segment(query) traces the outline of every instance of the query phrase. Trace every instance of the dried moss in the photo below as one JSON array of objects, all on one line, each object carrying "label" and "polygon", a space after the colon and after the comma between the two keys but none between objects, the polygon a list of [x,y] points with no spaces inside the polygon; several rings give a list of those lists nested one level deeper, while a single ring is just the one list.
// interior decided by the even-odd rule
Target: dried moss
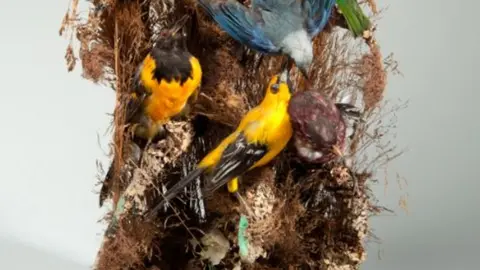
[{"label": "dried moss", "polygon": [[364,99],[365,107],[367,110],[375,107],[383,98],[384,90],[386,86],[386,82],[387,80],[385,71],[383,65],[383,59],[380,52],[379,47],[375,44],[371,44],[371,52],[367,54],[362,57],[362,69],[364,80]]},{"label": "dried moss", "polygon": [[[96,269],[203,269],[206,262],[201,260],[199,252],[203,247],[190,245],[192,239],[199,239],[214,228],[222,232],[232,245],[219,267],[229,269],[238,264],[237,232],[240,208],[238,201],[222,189],[205,198],[206,216],[198,211],[198,200],[191,199],[195,186],[171,202],[172,207],[161,213],[152,221],[144,220],[140,214],[159,200],[162,189],[169,186],[190,171],[200,159],[234,128],[243,114],[263,98],[264,88],[271,75],[278,73],[283,57],[264,57],[245,49],[223,32],[190,0],[163,1],[137,0],[95,0],[86,21],[77,18],[76,1],[64,17],[60,33],[66,34],[69,29],[72,40],[74,33],[80,43],[79,56],[85,78],[97,83],[109,84],[116,92],[117,105],[114,113],[114,149],[120,154],[130,139],[125,133],[124,106],[134,70],[163,29],[167,28],[185,13],[190,13],[188,47],[199,59],[203,69],[201,93],[191,118],[183,122],[169,122],[170,136],[146,149],[141,166],[135,170],[131,179],[114,181],[114,206],[122,198],[126,201],[121,211],[109,214],[116,220],[116,227],[110,230],[113,236],[107,235],[97,257]],[[314,41],[315,60],[311,69],[311,82],[307,85],[296,71],[291,72],[297,90],[310,89],[323,92],[337,99],[346,92],[353,97],[362,96],[367,123],[359,127],[350,146],[350,154],[354,157],[355,173],[334,162],[321,167],[313,167],[300,163],[289,148],[269,166],[249,172],[242,179],[241,189],[257,218],[251,217],[247,233],[252,245],[263,251],[253,264],[242,263],[242,269],[286,269],[291,267],[317,269],[356,269],[366,256],[364,244],[368,229],[368,214],[378,210],[368,189],[371,167],[364,165],[362,174],[358,172],[362,162],[359,158],[366,146],[373,144],[379,135],[367,136],[367,131],[375,121],[386,84],[386,73],[380,51],[373,41],[354,40],[351,34],[334,26],[345,24],[338,13],[334,13],[327,28]],[[67,69],[74,69],[76,56],[70,45],[67,49]],[[353,194],[352,173],[359,182],[359,193]],[[117,175],[127,156],[123,156],[115,163]]]}]

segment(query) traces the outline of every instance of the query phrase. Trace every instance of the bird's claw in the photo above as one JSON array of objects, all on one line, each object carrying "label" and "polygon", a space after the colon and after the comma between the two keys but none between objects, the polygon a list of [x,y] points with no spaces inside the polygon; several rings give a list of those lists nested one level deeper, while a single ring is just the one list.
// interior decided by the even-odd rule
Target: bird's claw
[{"label": "bird's claw", "polygon": [[332,152],[337,155],[337,156],[341,158],[342,162],[345,163],[345,159],[343,154],[339,147],[336,145],[335,144],[332,148]]},{"label": "bird's claw", "polygon": [[145,149],[149,148],[151,145],[153,140],[154,139],[150,138],[146,141],[145,148]]},{"label": "bird's claw", "polygon": [[156,143],[168,137],[168,136],[171,132],[171,131],[167,129],[165,125],[163,125],[158,128],[158,132],[151,138],[147,141],[148,145],[147,143],[148,146],[153,143]]}]

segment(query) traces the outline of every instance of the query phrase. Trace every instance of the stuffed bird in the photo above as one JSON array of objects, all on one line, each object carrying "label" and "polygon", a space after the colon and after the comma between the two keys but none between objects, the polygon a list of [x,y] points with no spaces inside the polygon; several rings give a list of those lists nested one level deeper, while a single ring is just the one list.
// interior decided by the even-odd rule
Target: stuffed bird
[{"label": "stuffed bird", "polygon": [[216,0],[198,0],[199,5],[215,20],[217,24],[233,38],[244,45],[264,54],[277,55],[288,55],[295,63],[304,76],[308,78],[308,70],[313,60],[313,54],[312,39],[323,30],[330,17],[335,0],[253,0],[250,9],[235,0],[220,1]]}]

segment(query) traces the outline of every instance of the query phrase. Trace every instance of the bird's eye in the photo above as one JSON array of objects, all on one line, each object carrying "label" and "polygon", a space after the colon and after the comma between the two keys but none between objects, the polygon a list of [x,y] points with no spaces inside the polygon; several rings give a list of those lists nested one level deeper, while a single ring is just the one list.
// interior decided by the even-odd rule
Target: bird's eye
[{"label": "bird's eye", "polygon": [[276,93],[280,90],[279,89],[280,85],[278,84],[273,84],[271,87],[271,92],[275,94]]}]

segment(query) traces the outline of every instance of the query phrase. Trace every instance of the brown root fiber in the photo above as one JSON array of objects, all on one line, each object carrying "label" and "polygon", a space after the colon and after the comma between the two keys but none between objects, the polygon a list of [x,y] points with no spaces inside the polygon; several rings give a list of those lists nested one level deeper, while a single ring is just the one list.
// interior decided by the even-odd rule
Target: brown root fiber
[{"label": "brown root fiber", "polygon": [[[201,199],[199,193],[200,179],[187,188],[152,220],[147,220],[141,215],[160,200],[163,191],[191,171],[202,157],[220,142],[239,122],[243,114],[263,98],[265,87],[271,76],[278,72],[284,57],[260,56],[243,47],[218,28],[192,0],[93,0],[87,20],[77,19],[76,0],[64,17],[60,33],[75,36],[80,42],[79,57],[85,79],[111,86],[116,92],[117,105],[113,117],[114,131],[113,142],[116,153],[126,153],[114,163],[118,175],[129,153],[125,150],[130,138],[125,133],[125,105],[134,71],[163,29],[168,28],[186,12],[191,15],[187,25],[189,38],[187,44],[192,54],[199,58],[203,71],[202,86],[198,100],[189,119],[167,123],[168,137],[145,149],[140,167],[134,169],[130,178],[113,178],[114,209],[106,219],[109,225],[94,268],[104,270],[129,269],[205,269],[212,261],[221,260],[215,269],[274,269],[357,269],[366,257],[364,244],[368,230],[368,215],[376,208],[373,204],[374,199],[368,189],[371,171],[359,172],[336,162],[319,167],[302,164],[295,156],[291,145],[268,166],[248,172],[241,179],[240,192],[252,211],[245,234],[249,242],[249,256],[239,256],[238,236],[240,215],[247,213],[236,198],[223,188]],[[327,29],[314,39],[315,59],[310,71],[310,81],[307,86],[295,68],[292,73],[292,80],[298,91],[303,91],[305,87],[326,93],[337,100],[345,91],[354,96],[362,96],[367,123],[373,118],[386,86],[386,73],[378,47],[368,44],[336,26],[345,23],[336,12]],[[354,137],[355,147],[350,147],[353,159],[357,150],[377,139],[374,135],[366,136],[366,128],[360,128]],[[67,69],[72,70],[77,62],[72,43],[66,50]],[[225,243],[216,247],[213,239],[226,239],[228,248],[220,253]],[[358,191],[354,193],[353,179],[358,182]]]}]

